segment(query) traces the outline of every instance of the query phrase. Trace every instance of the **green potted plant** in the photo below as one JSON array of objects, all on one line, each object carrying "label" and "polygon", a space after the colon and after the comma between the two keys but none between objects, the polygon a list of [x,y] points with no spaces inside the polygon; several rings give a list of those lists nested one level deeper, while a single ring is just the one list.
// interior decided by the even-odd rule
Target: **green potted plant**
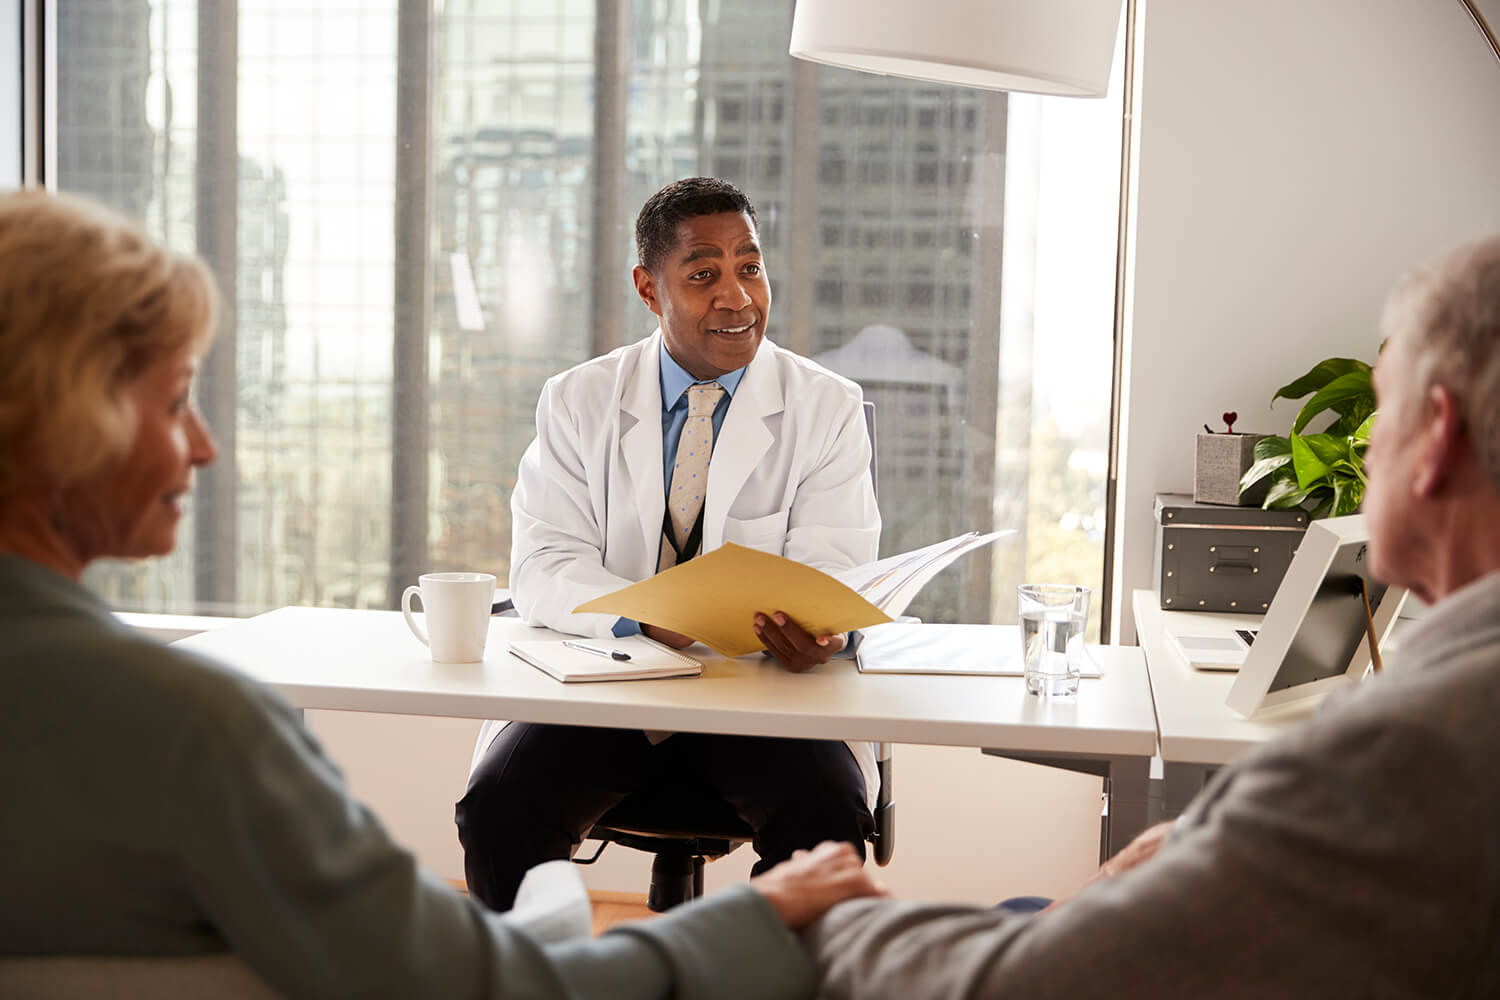
[{"label": "green potted plant", "polygon": [[[1268,436],[1255,444],[1254,463],[1240,480],[1244,490],[1268,478],[1267,490],[1262,506],[1267,509],[1310,508],[1312,519],[1350,514],[1358,511],[1366,485],[1364,457],[1377,411],[1370,365],[1357,359],[1333,358],[1320,362],[1302,376],[1277,390],[1271,401],[1312,397],[1302,406],[1287,437]],[[1303,433],[1314,418],[1330,411],[1335,415],[1331,423],[1319,433]]]}]

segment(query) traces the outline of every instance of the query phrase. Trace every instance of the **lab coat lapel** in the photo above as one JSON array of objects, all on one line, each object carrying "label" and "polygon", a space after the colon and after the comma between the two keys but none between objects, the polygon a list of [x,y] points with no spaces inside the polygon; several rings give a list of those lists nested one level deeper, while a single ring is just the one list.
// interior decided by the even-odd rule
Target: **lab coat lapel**
[{"label": "lab coat lapel", "polygon": [[660,386],[660,333],[659,329],[635,356],[634,371],[622,371],[620,427],[621,470],[629,481],[633,502],[631,509],[639,517],[644,549],[639,576],[643,578],[655,573],[661,540],[665,501],[661,421],[662,404]]},{"label": "lab coat lapel", "polygon": [[725,522],[734,499],[739,495],[749,477],[774,442],[774,438],[764,419],[785,409],[782,387],[777,377],[772,344],[764,341],[749,365],[731,402],[717,438],[710,464],[705,503],[702,551],[708,552],[723,544]]}]

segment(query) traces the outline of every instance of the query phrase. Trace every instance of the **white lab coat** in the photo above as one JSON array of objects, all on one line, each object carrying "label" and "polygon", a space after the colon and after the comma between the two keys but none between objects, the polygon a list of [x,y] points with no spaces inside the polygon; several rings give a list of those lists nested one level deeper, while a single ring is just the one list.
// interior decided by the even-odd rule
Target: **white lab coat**
[{"label": "white lab coat", "polygon": [[[516,609],[527,622],[579,635],[607,637],[617,619],[608,615],[571,613],[580,604],[656,573],[665,503],[660,376],[661,333],[655,334],[555,376],[544,385],[537,408],[537,437],[524,454],[512,500],[513,537],[510,584]],[[871,456],[859,385],[764,340],[734,394],[717,437],[707,481],[702,548],[705,553],[728,541],[774,553],[826,570],[846,569],[877,558],[880,522],[869,470]],[[873,806],[878,785],[873,746],[868,743],[850,743]],[[486,724],[476,748],[475,764],[504,722]]]}]

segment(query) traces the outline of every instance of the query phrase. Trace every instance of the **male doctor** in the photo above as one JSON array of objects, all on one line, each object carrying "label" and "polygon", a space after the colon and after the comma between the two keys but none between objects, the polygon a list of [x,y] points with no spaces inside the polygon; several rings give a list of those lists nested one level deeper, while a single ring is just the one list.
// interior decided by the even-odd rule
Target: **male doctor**
[{"label": "male doctor", "polygon": [[[514,524],[510,582],[517,611],[531,623],[589,637],[621,636],[637,632],[680,649],[692,640],[654,625],[571,611],[576,606],[732,541],[833,572],[875,559],[880,525],[869,468],[870,450],[859,386],[764,340],[771,296],[754,207],[742,192],[722,179],[690,178],[667,185],[646,202],[636,222],[635,288],[660,325],[650,337],[552,377],[543,388],[537,410],[537,437],[522,458],[512,504]],[[513,723],[488,723],[481,735],[467,792],[455,808],[470,892],[495,909],[508,909],[525,870],[570,855],[599,816],[642,787],[697,787],[724,797],[754,831],[755,874],[823,840],[848,841],[863,855],[877,784],[873,747],[865,744]],[[810,635],[776,608],[766,608],[752,623],[770,655],[791,671],[808,671],[844,649],[846,635]]]}]

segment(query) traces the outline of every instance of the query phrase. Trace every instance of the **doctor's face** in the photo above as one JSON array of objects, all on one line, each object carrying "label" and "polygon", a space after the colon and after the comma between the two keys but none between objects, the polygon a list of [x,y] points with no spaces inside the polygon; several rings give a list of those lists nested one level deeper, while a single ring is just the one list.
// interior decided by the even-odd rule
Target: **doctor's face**
[{"label": "doctor's face", "polygon": [[677,245],[654,273],[639,265],[634,270],[635,285],[642,300],[659,318],[667,348],[674,360],[697,379],[712,379],[745,366],[753,359],[764,336],[772,296],[754,223],[746,214],[727,212],[686,219],[677,226]]}]

